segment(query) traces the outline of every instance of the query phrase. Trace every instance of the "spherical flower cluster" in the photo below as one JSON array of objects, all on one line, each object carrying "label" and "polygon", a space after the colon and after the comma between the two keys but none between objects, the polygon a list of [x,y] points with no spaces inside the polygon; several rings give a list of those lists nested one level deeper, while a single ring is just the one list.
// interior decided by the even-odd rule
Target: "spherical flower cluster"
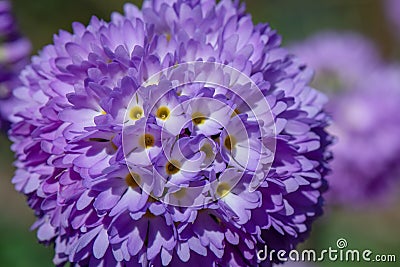
[{"label": "spherical flower cluster", "polygon": [[[330,189],[327,195],[329,204],[340,204],[349,207],[358,207],[376,202],[385,201],[391,199],[390,189],[395,182],[399,174],[399,161],[400,143],[397,137],[400,131],[400,117],[398,113],[398,107],[400,103],[400,68],[396,66],[385,65],[379,57],[377,52],[367,40],[348,33],[343,34],[321,33],[302,43],[295,45],[295,51],[302,59],[311,62],[311,66],[316,67],[316,78],[321,88],[325,86],[331,95],[331,100],[326,108],[333,118],[333,123],[327,130],[338,139],[333,147],[332,174],[328,176],[328,180]],[[335,80],[335,88],[332,88],[331,80]],[[312,54],[310,48],[317,52]]]},{"label": "spherical flower cluster", "polygon": [[312,72],[280,46],[280,37],[266,24],[254,25],[239,2],[206,0],[176,1],[153,0],[144,2],[142,10],[131,4],[125,4],[124,14],[114,13],[109,23],[93,17],[88,27],[74,22],[72,34],[62,31],[54,38],[54,45],[46,46],[22,73],[23,86],[14,92],[23,103],[15,108],[18,121],[13,124],[10,135],[17,158],[14,182],[17,190],[27,195],[30,207],[35,210],[38,219],[34,226],[41,242],[56,245],[54,263],[61,266],[68,262],[83,266],[271,266],[271,260],[257,262],[257,251],[266,245],[270,248],[290,250],[307,237],[312,223],[322,210],[322,193],[325,189],[330,136],[324,131],[329,121],[323,109],[326,97],[308,86]]},{"label": "spherical flower cluster", "polygon": [[10,120],[10,110],[15,101],[9,99],[12,98],[12,89],[19,86],[18,74],[27,63],[31,48],[30,42],[25,38],[21,37],[12,14],[11,15],[12,10],[10,2],[5,0],[0,0],[0,128],[3,120]]}]

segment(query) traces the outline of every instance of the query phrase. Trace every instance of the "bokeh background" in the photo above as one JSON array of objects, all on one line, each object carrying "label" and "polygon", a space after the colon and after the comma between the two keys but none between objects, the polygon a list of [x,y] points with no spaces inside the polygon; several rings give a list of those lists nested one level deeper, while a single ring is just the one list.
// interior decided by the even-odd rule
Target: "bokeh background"
[{"label": "bokeh background", "polygon": [[[391,26],[384,13],[382,0],[252,0],[246,1],[248,11],[253,15],[254,22],[268,22],[282,35],[285,46],[300,41],[318,32],[326,30],[349,31],[357,31],[374,41],[385,59],[400,60],[400,45],[396,37],[400,35]],[[314,226],[310,240],[300,247],[319,250],[336,246],[336,239],[346,238],[351,249],[369,249],[376,253],[397,255],[397,263],[364,263],[324,262],[314,266],[391,266],[396,267],[400,266],[400,196],[396,200],[385,205],[373,203],[360,209],[333,207],[328,207],[323,218],[319,219]],[[53,249],[37,243],[35,233],[28,230],[34,221],[33,213],[27,206],[23,196],[14,191],[11,180],[14,171],[12,165],[13,157],[9,149],[11,144],[2,132],[0,139],[0,266],[31,267],[39,267],[52,266]],[[71,23],[76,20],[87,24],[93,14],[108,21],[111,11],[122,11],[124,0],[71,0],[67,1],[55,0],[12,0],[21,31],[32,41],[34,54],[43,46],[52,42],[53,35],[60,29],[71,30]],[[142,1],[131,1],[139,6]]]}]

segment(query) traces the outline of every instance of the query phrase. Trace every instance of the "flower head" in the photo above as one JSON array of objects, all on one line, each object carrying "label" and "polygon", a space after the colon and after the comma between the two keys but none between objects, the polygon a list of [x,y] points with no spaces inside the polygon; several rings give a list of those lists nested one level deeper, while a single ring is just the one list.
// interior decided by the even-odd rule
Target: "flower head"
[{"label": "flower head", "polygon": [[315,76],[314,83],[322,90],[326,90],[332,93],[336,91],[344,90],[348,90],[355,86],[359,81],[363,79],[365,74],[373,71],[379,67],[382,63],[374,44],[364,37],[356,33],[348,32],[344,33],[334,32],[323,32],[315,35],[302,42],[293,45],[291,50],[309,65],[315,72]]},{"label": "flower head", "polygon": [[11,110],[16,101],[12,95],[12,90],[21,84],[18,79],[18,75],[21,70],[28,62],[28,55],[30,54],[31,46],[29,41],[21,36],[18,29],[13,15],[11,14],[12,10],[11,3],[7,0],[1,0],[0,3],[0,126],[2,125],[2,121],[7,121],[11,119]]},{"label": "flower head", "polygon": [[338,142],[332,147],[335,157],[332,163],[333,172],[329,179],[330,187],[329,198],[332,203],[351,203],[356,206],[370,203],[390,200],[394,193],[391,194],[392,189],[396,188],[397,178],[400,171],[399,162],[400,143],[397,138],[400,131],[400,117],[397,111],[400,103],[400,80],[399,76],[400,70],[399,66],[388,66],[374,73],[362,82],[360,82],[354,90],[345,93],[333,99],[330,107],[335,122],[329,131],[338,138]]},{"label": "flower head", "polygon": [[[66,262],[92,266],[169,266],[253,266],[257,264],[256,251],[266,244],[271,248],[289,250],[305,239],[315,218],[320,215],[328,155],[328,136],[324,129],[328,121],[323,109],[325,96],[307,86],[311,72],[280,47],[280,38],[267,24],[253,25],[251,18],[237,2],[204,0],[180,1],[144,1],[142,11],[130,4],[124,5],[125,14],[114,13],[109,23],[93,17],[88,27],[74,22],[72,34],[61,31],[52,45],[46,46],[24,71],[22,77],[24,84],[16,93],[23,103],[16,108],[19,121],[13,124],[11,133],[18,169],[13,181],[17,189],[28,196],[29,205],[37,212],[38,239],[45,243],[55,243],[55,264],[62,265]],[[259,265],[271,265],[269,260]]]},{"label": "flower head", "polygon": [[[400,103],[400,91],[399,66],[385,65],[377,55],[377,51],[373,49],[369,41],[348,33],[343,34],[321,33],[302,43],[295,45],[295,50],[299,56],[311,63],[316,69],[316,80],[320,82],[321,89],[325,86],[332,95],[331,100],[327,107],[333,118],[333,123],[327,130],[338,139],[333,147],[334,158],[332,162],[332,174],[328,176],[328,180],[330,188],[327,197],[330,204],[340,204],[349,207],[358,207],[378,201],[390,199],[390,189],[395,182],[399,172],[398,166],[400,145],[396,137],[400,130],[397,108]],[[331,87],[333,77],[336,81],[336,88]],[[314,43],[311,49],[309,43]],[[328,70],[331,75],[326,75]],[[317,52],[311,54],[312,50]]]}]

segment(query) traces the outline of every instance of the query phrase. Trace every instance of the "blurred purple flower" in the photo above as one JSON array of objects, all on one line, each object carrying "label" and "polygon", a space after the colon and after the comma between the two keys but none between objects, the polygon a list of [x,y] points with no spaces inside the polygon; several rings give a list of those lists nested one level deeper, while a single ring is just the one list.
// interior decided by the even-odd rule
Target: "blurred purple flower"
[{"label": "blurred purple flower", "polygon": [[315,35],[306,40],[291,47],[291,51],[298,55],[300,59],[305,61],[315,72],[314,84],[319,88],[326,91],[331,92],[350,89],[356,85],[359,81],[364,79],[366,73],[370,73],[381,65],[380,57],[373,43],[357,33],[322,32]]},{"label": "blurred purple flower", "polygon": [[[23,103],[17,105],[15,114],[20,120],[13,124],[10,136],[17,156],[17,171],[13,181],[17,190],[27,195],[30,207],[35,210],[38,220],[34,226],[38,231],[38,239],[45,244],[55,243],[55,264],[61,266],[68,262],[93,266],[257,266],[256,252],[266,244],[269,248],[291,250],[308,236],[312,222],[322,211],[322,192],[325,188],[330,137],[325,131],[328,119],[323,109],[327,97],[307,86],[312,72],[280,47],[281,39],[267,24],[253,25],[251,18],[237,2],[204,0],[180,1],[146,0],[141,11],[135,5],[125,4],[125,15],[113,13],[110,24],[93,17],[88,27],[73,23],[73,35],[61,30],[53,45],[46,46],[22,73],[23,85],[15,93]],[[194,61],[219,62],[235,68],[252,79],[262,93],[260,98],[246,86],[237,89],[242,94],[236,95],[226,89],[215,86],[196,85],[174,88],[171,81],[165,77],[158,83],[141,86],[153,74],[170,67],[179,70],[179,64]],[[268,173],[259,172],[258,160],[269,142],[264,133],[254,126],[257,122],[241,97],[258,104],[264,101],[270,105],[276,132],[276,157],[260,164],[273,165]],[[254,174],[261,176],[261,185],[254,191],[248,190]],[[205,205],[177,206],[181,201],[203,201]],[[248,153],[249,164],[243,165],[243,153]],[[208,100],[202,103],[189,101],[198,97]],[[226,128],[218,127],[212,120],[226,124]],[[257,105],[258,109],[265,113],[269,107]],[[272,262],[262,262],[260,266],[270,266]],[[245,129],[248,135],[246,143],[244,133],[239,129]],[[159,201],[155,196],[162,196],[167,202]],[[187,187],[199,185],[189,193]],[[142,126],[145,134],[138,134]],[[221,76],[228,82],[231,77]],[[211,70],[210,75],[219,74]]]},{"label": "blurred purple flower", "polygon": [[330,105],[334,121],[329,131],[338,138],[338,142],[333,146],[334,158],[332,164],[333,174],[327,178],[330,184],[329,199],[334,203],[360,205],[371,203],[391,200],[394,196],[397,181],[400,174],[400,141],[398,137],[400,133],[400,115],[398,111],[400,104],[400,66],[388,66],[372,73],[362,81],[351,91],[342,94],[333,99]]},{"label": "blurred purple flower", "polygon": [[[390,198],[390,189],[395,179],[399,174],[399,161],[400,143],[397,137],[400,133],[400,116],[398,109],[400,102],[400,67],[386,66],[380,59],[378,54],[369,41],[357,35],[347,33],[343,34],[335,33],[321,33],[293,47],[299,57],[308,62],[316,69],[315,79],[321,89],[325,88],[332,96],[327,109],[332,114],[334,122],[328,130],[337,137],[337,141],[333,148],[334,159],[332,163],[332,175],[327,176],[330,188],[327,198],[331,204],[341,204],[347,206],[357,206],[372,203],[376,201]],[[335,88],[332,87],[332,80],[335,80]]]},{"label": "blurred purple flower", "polygon": [[387,0],[383,1],[385,11],[390,23],[392,23],[393,26],[396,27],[397,36],[400,36],[399,31],[400,33],[400,15],[399,17],[400,11],[400,1],[396,0]]},{"label": "blurred purple flower", "polygon": [[0,0],[0,126],[10,119],[11,110],[13,107],[15,100],[12,96],[12,90],[21,84],[18,79],[19,73],[23,67],[25,67],[28,62],[28,57],[31,50],[31,45],[29,41],[21,36],[17,27],[15,19],[11,13],[12,11],[11,3],[8,1]]}]

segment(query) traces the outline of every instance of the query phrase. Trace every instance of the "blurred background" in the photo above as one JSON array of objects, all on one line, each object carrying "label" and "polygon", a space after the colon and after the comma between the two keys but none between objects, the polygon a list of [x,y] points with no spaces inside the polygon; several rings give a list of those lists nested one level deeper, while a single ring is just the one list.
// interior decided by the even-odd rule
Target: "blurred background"
[{"label": "blurred background", "polygon": [[[290,45],[321,31],[330,30],[359,32],[374,42],[384,60],[395,61],[399,59],[399,29],[395,29],[385,14],[382,0],[325,0],[321,1],[311,0],[251,0],[246,2],[248,12],[253,15],[254,22],[267,22],[283,36],[284,45]],[[399,189],[389,203],[370,203],[360,208],[346,208],[332,205],[326,208],[325,215],[316,222],[310,239],[300,247],[319,250],[336,246],[336,240],[343,238],[347,239],[350,248],[359,249],[369,249],[376,253],[397,255],[397,263],[367,263],[322,262],[317,266],[400,266],[400,206]],[[53,250],[37,243],[35,233],[28,231],[34,220],[33,214],[25,203],[25,198],[14,190],[11,181],[13,173],[12,165],[13,157],[9,151],[10,143],[2,133],[0,139],[0,210],[2,214],[0,218],[0,266],[31,267],[39,267],[52,266]],[[34,54],[43,46],[52,42],[53,35],[60,29],[71,30],[71,23],[78,20],[86,25],[93,14],[108,21],[111,11],[121,11],[124,1],[120,0],[71,0],[67,1],[43,0],[13,0],[13,6],[22,32],[32,41]],[[140,6],[141,1],[132,1]]]}]

